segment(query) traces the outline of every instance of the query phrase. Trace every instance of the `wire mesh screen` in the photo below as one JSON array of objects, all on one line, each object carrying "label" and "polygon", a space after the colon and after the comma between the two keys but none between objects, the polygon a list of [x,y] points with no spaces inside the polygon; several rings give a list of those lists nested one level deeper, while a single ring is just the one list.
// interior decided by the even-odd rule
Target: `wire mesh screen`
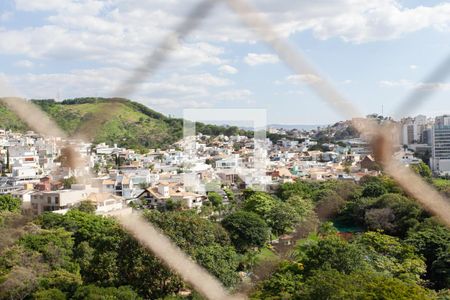
[{"label": "wire mesh screen", "polygon": [[[450,202],[419,176],[407,168],[401,166],[392,158],[395,141],[400,129],[391,121],[380,122],[364,118],[354,104],[339,93],[336,88],[305,59],[300,52],[276,31],[268,19],[245,0],[203,0],[193,7],[182,22],[171,33],[166,36],[148,57],[144,58],[142,65],[138,66],[122,84],[117,87],[113,96],[125,97],[138,90],[141,83],[159,69],[164,67],[164,63],[169,57],[170,52],[177,51],[180,42],[199,26],[216,5],[227,5],[241,20],[244,25],[271,48],[294,74],[312,74],[319,79],[310,88],[328,105],[344,118],[352,119],[354,127],[371,142],[376,161],[383,166],[384,171],[395,179],[399,185],[427,211],[438,218],[450,228]],[[158,230],[138,215],[122,216],[118,218],[123,227],[197,290],[208,299],[220,299],[245,298],[245,295],[230,295],[217,279],[195,263]],[[17,98],[3,98],[2,101],[34,130],[40,134],[66,137],[65,133],[35,105],[23,99]],[[422,87],[417,87],[402,103],[396,111],[396,115],[410,111],[427,100],[434,93],[431,89],[424,92]],[[97,115],[94,115],[90,122],[77,138],[88,140],[99,125],[116,111],[113,105]],[[425,84],[446,77],[450,69],[450,59],[446,59],[426,79]],[[80,161],[72,158],[69,165],[76,168]],[[76,156],[69,151],[68,156]]]}]

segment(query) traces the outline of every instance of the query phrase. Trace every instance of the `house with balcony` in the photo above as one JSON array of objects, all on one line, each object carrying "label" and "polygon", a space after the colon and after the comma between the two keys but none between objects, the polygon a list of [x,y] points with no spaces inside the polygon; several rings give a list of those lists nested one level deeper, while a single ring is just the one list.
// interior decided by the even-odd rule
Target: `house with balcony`
[{"label": "house with balcony", "polygon": [[150,187],[144,190],[137,198],[141,199],[144,202],[152,209],[164,208],[166,205],[169,199],[175,202],[181,203],[183,207],[190,209],[200,209],[207,197],[196,193],[190,192],[185,191],[181,186],[167,183],[161,183],[154,187]]},{"label": "house with balcony", "polygon": [[88,185],[78,184],[74,184],[70,190],[46,191],[40,191],[36,192],[31,195],[31,208],[34,214],[41,214],[48,211],[55,211],[69,209],[77,205],[82,201],[87,199],[88,195],[95,193],[99,193],[98,188],[94,188]]}]

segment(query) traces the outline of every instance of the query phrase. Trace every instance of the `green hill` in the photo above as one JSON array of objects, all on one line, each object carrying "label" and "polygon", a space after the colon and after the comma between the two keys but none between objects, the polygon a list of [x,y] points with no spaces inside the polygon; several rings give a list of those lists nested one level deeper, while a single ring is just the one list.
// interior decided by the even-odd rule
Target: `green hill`
[{"label": "green hill", "polygon": [[[53,100],[30,100],[39,106],[65,131],[71,136],[85,138],[95,143],[105,142],[111,144],[116,143],[121,146],[135,149],[164,148],[179,140],[182,136],[183,119],[177,118],[171,118],[153,110],[142,104],[125,99],[117,98],[79,98],[57,102]],[[25,124],[3,105],[0,104],[0,128],[22,131],[28,129]],[[225,134],[230,135],[238,133],[247,134],[236,127],[226,127],[197,123],[197,131],[209,135]]]}]

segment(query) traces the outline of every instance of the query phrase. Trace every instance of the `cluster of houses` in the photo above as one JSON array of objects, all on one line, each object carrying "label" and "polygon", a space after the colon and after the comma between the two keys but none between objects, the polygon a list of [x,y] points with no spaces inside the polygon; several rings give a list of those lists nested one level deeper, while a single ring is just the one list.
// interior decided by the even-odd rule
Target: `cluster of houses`
[{"label": "cluster of houses", "polygon": [[[275,142],[265,139],[260,140],[243,136],[208,136],[200,134],[180,141],[167,150],[151,149],[145,154],[113,145],[100,144],[95,145],[79,141],[37,135],[33,132],[21,133],[0,130],[0,194],[10,194],[23,200],[23,208],[37,214],[49,211],[63,214],[87,199],[95,205],[97,214],[116,214],[130,209],[130,202],[137,203],[151,209],[164,208],[169,201],[181,203],[182,208],[200,209],[207,199],[207,192],[214,190],[226,197],[223,187],[236,191],[249,187],[269,191],[275,190],[280,184],[301,179],[323,180],[332,179],[358,181],[362,176],[379,174],[379,167],[371,155],[370,146],[362,139],[345,140],[337,144],[323,144],[319,147],[304,131],[299,139],[283,138]],[[69,146],[76,152],[80,163],[74,168],[63,159],[64,150]],[[405,164],[418,163],[412,153],[402,149],[395,157]]]}]

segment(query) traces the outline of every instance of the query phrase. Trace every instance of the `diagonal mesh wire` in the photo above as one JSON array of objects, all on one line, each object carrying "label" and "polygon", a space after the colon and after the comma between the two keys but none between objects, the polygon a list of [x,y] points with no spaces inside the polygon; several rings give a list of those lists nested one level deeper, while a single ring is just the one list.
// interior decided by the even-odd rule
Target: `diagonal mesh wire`
[{"label": "diagonal mesh wire", "polygon": [[[298,74],[312,74],[321,79],[311,86],[314,92],[332,108],[346,118],[352,118],[361,116],[360,112],[351,102],[346,99],[323,77],[315,69],[289,42],[281,37],[274,29],[273,25],[245,0],[222,0],[241,18],[242,22],[254,31],[262,41],[269,45],[286,65]],[[420,203],[423,208],[440,219],[445,224],[450,227],[450,202],[410,169],[401,166],[392,159],[393,149],[392,135],[397,131],[389,124],[379,124],[371,120],[358,118],[352,123],[360,133],[370,138],[377,161],[383,165],[385,172],[393,177],[404,190]],[[118,218],[123,227],[132,234],[200,293],[209,299],[229,299],[233,298],[214,277],[202,268],[198,266],[166,237],[152,225],[147,222],[139,215]],[[198,26],[200,22],[212,9],[219,0],[204,0],[197,4],[179,26],[161,42],[154,52],[146,59],[144,64],[135,70],[128,80],[117,88],[116,95],[125,96],[129,95],[135,91],[144,78],[155,72],[167,59],[170,52],[176,50],[178,41],[185,37]],[[37,132],[46,135],[65,136],[63,131],[32,103],[18,98],[3,98],[2,101],[32,128]],[[397,112],[404,112],[419,105],[432,94],[432,90],[423,91],[419,88],[411,94]],[[450,69],[450,58],[448,58],[426,79],[425,83],[432,83],[446,76]],[[91,123],[78,133],[78,137],[89,139],[93,130],[102,125],[100,120],[106,119],[102,110],[103,117],[95,115]],[[116,111],[112,107],[107,115],[109,116]],[[238,295],[234,298],[244,298],[244,296]]]},{"label": "diagonal mesh wire", "polygon": [[426,77],[424,81],[415,88],[406,98],[403,102],[396,110],[393,117],[399,117],[403,116],[408,115],[421,105],[437,91],[435,84],[441,80],[447,78],[450,74],[450,54]]}]

